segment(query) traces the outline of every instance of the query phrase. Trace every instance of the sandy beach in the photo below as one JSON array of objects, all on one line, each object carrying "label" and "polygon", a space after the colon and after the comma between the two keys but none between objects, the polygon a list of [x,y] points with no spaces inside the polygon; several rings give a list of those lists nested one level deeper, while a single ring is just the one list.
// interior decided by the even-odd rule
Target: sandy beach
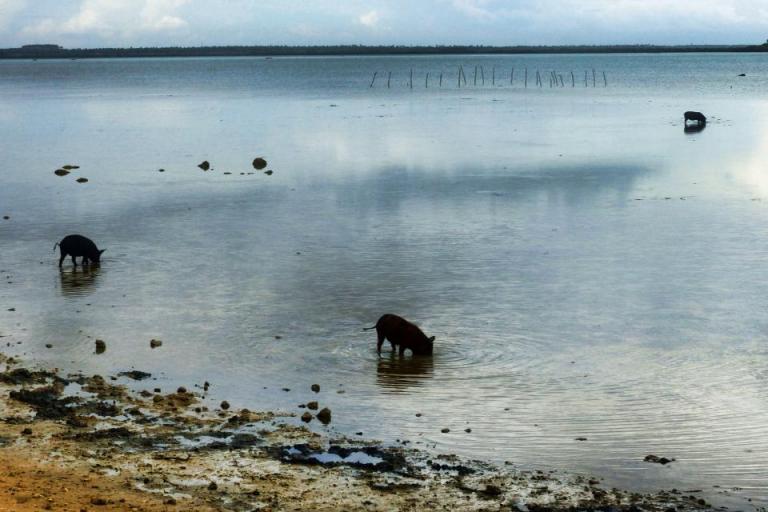
[{"label": "sandy beach", "polygon": [[[123,376],[61,375],[55,370],[37,369],[33,363],[3,356],[0,377],[0,510],[28,511],[49,510],[75,511],[94,510],[164,511],[169,510],[224,511],[279,510],[524,510],[532,511],[603,510],[685,511],[710,509],[704,500],[677,490],[648,496],[602,487],[599,480],[588,476],[538,471],[523,471],[453,456],[435,456],[403,446],[389,448],[371,440],[328,437],[291,421],[295,413],[233,410],[225,403],[214,411],[200,405],[207,386],[202,382],[167,393],[141,383],[149,374],[135,371]],[[307,390],[307,397],[322,404],[323,394]],[[134,382],[130,387],[120,381]]]}]

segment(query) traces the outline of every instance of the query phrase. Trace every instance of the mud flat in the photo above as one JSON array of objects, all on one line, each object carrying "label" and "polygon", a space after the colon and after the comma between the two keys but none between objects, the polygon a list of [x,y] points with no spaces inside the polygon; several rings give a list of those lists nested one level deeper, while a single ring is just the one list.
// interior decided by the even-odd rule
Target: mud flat
[{"label": "mud flat", "polygon": [[210,511],[292,510],[498,510],[545,511],[588,510],[625,511],[672,511],[713,510],[705,501],[673,491],[647,495],[600,487],[599,481],[585,476],[536,471],[522,471],[452,456],[437,456],[418,450],[383,446],[375,442],[327,437],[298,424],[292,413],[221,410],[209,410],[201,405],[201,394],[182,388],[166,395],[137,379],[133,390],[113,376],[62,375],[56,370],[42,369],[0,354],[0,510],[29,511],[47,510]]}]

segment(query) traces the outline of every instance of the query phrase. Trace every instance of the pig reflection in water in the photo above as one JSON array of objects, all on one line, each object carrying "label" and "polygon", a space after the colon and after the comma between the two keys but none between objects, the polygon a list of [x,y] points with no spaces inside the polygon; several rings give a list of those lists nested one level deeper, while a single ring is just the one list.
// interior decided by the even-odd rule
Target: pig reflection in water
[{"label": "pig reflection in water", "polygon": [[88,294],[94,290],[97,283],[99,272],[99,267],[95,265],[94,266],[76,267],[72,270],[64,271],[59,271],[60,285],[61,293],[65,296],[80,296]]},{"label": "pig reflection in water", "polygon": [[429,356],[415,356],[406,358],[398,357],[394,353],[389,357],[383,357],[378,360],[377,371],[377,384],[384,388],[392,390],[396,392],[403,392],[412,387],[421,386],[425,381],[433,376],[434,366],[434,358]]}]

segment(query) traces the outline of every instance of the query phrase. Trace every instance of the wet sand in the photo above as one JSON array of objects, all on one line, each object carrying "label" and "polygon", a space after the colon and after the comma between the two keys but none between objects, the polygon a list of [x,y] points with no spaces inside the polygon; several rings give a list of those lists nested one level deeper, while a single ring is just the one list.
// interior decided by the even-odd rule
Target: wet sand
[{"label": "wet sand", "polygon": [[[123,383],[127,376],[61,375],[56,369],[37,369],[33,362],[0,356],[0,499],[0,510],[28,511],[47,510],[217,511],[286,510],[518,510],[541,511],[580,510],[711,510],[702,499],[676,491],[647,495],[603,488],[598,479],[556,472],[524,471],[448,455],[437,456],[404,447],[388,447],[371,440],[328,437],[296,424],[293,413],[229,409],[210,410],[202,405],[205,385],[192,385],[167,394],[155,390],[156,381],[138,380],[129,387]],[[307,398],[322,402],[323,394],[306,391]],[[147,375],[137,372],[127,377],[141,379]]]}]

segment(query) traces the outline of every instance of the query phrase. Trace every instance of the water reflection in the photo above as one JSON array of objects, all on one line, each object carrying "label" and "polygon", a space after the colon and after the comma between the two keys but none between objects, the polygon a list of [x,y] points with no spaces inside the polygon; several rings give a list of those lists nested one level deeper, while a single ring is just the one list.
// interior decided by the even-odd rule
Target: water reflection
[{"label": "water reflection", "polygon": [[409,388],[423,385],[425,381],[433,376],[434,366],[434,358],[430,356],[423,356],[401,357],[393,353],[388,357],[381,357],[378,362],[377,369],[377,384],[386,390],[397,393],[406,392]]},{"label": "water reflection", "polygon": [[99,264],[93,264],[84,266],[74,267],[68,270],[59,270],[60,286],[60,290],[62,295],[70,297],[84,296],[90,294],[95,288],[98,280],[99,270]]},{"label": "water reflection", "polygon": [[706,127],[706,123],[702,123],[704,124],[695,124],[687,125],[687,123],[684,127],[684,133],[687,134],[694,134],[702,132]]}]

